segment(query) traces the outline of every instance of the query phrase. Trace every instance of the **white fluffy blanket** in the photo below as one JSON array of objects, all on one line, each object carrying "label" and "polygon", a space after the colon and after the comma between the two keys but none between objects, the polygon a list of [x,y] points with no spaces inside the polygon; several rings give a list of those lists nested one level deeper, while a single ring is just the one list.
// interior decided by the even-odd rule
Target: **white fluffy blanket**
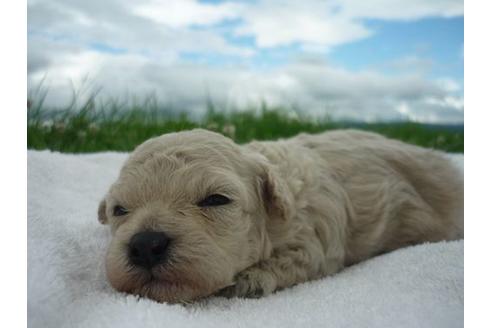
[{"label": "white fluffy blanket", "polygon": [[[106,246],[110,238],[108,228],[99,224],[96,215],[98,203],[116,177],[120,167],[127,155],[120,153],[105,153],[85,155],[69,155],[49,152],[28,151],[28,327],[200,327],[263,327],[463,327],[463,241],[426,244],[399,250],[350,267],[335,275],[321,280],[302,284],[261,299],[234,299],[214,298],[189,306],[160,304],[153,301],[119,293],[112,289],[105,278],[103,262]],[[453,155],[452,160],[463,167],[463,155]]]}]

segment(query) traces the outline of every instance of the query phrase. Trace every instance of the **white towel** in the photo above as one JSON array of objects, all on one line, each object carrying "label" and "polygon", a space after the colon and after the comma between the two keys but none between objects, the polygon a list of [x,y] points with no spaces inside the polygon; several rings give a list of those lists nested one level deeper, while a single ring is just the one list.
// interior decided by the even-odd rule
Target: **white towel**
[{"label": "white towel", "polygon": [[[105,153],[85,155],[71,155],[42,151],[28,151],[28,327],[197,327],[201,328],[238,327],[455,327],[463,327],[463,241],[424,244],[395,251],[350,267],[333,276],[302,284],[261,299],[227,299],[215,297],[189,306],[161,304],[150,300],[120,293],[113,290],[106,279],[104,269],[104,254],[110,238],[108,228],[99,224],[96,215],[98,203],[116,177],[127,153]],[[463,155],[453,155],[451,159],[463,168]]]}]

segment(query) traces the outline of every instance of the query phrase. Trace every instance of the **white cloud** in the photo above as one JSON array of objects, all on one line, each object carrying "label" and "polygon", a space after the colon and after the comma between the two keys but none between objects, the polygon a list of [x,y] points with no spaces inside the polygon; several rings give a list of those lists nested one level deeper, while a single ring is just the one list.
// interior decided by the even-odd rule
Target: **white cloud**
[{"label": "white cloud", "polygon": [[[232,29],[236,36],[253,36],[258,47],[265,48],[298,43],[306,49],[319,50],[368,37],[373,33],[363,22],[362,18],[389,19],[415,19],[433,16],[449,17],[463,14],[463,2],[455,0],[437,0],[433,1],[419,0],[374,0],[370,1],[354,0],[312,0],[308,1],[288,0],[261,0],[253,2],[228,1],[220,3],[203,3],[196,0],[134,0],[127,2],[116,0],[94,0],[78,1],[44,0],[28,1],[28,20],[30,29],[41,31],[60,37],[69,35],[87,43],[95,40],[119,47],[141,48],[146,47],[159,51],[173,49],[187,51],[206,51],[221,52],[238,55],[251,55],[254,49],[241,49],[225,41],[221,33],[213,29],[214,25],[232,19],[240,22]],[[191,28],[198,25],[211,28]]]},{"label": "white cloud", "polygon": [[408,55],[398,58],[389,62],[385,65],[392,70],[397,70],[395,71],[412,74],[424,74],[429,72],[434,64],[432,60],[428,58],[424,58],[414,55]]},{"label": "white cloud", "polygon": [[243,5],[236,3],[222,3],[214,5],[203,3],[193,0],[173,0],[161,1],[153,0],[144,3],[138,4],[133,8],[133,12],[141,16],[149,18],[158,23],[166,25],[175,28],[180,28],[192,25],[212,25],[221,22],[226,19],[237,18]]},{"label": "white cloud", "polygon": [[445,78],[441,78],[436,80],[436,83],[438,83],[442,89],[450,93],[452,93],[460,91],[462,88],[460,84],[454,80],[453,79]]},{"label": "white cloud", "polygon": [[328,46],[333,46],[354,41],[370,36],[373,32],[363,23],[362,18],[393,20],[402,19],[408,20],[434,16],[441,17],[451,17],[463,14],[463,0],[438,0],[434,1],[420,0],[325,0],[300,1],[296,0],[264,0],[244,8],[240,16],[244,22],[236,31],[236,35],[249,35],[255,37],[257,46],[267,48],[295,43]]},{"label": "white cloud", "polygon": [[[154,93],[161,102],[197,113],[204,112],[207,96],[225,106],[241,108],[264,101],[269,104],[302,108],[314,115],[328,114],[335,118],[374,120],[408,119],[426,121],[463,122],[463,97],[459,95],[461,87],[455,80],[444,78],[429,82],[423,76],[433,63],[427,59],[409,55],[389,64],[397,68],[399,75],[391,76],[369,71],[353,72],[331,66],[319,59],[309,60],[305,59],[261,70],[248,68],[248,58],[260,51],[256,48],[273,48],[283,45],[298,44],[300,49],[312,53],[325,53],[337,45],[367,37],[373,33],[364,23],[363,18],[398,19],[414,19],[432,16],[450,16],[462,14],[462,2],[454,1],[390,0],[358,1],[351,0],[271,1],[243,2],[203,3],[196,0],[170,0],[166,1],[140,0],[125,1],[117,0],[28,0],[28,84],[33,87],[45,78],[50,90],[47,100],[49,104],[60,105],[71,100],[73,86],[82,87],[86,78],[90,81],[87,94],[102,87],[101,97],[145,96]],[[219,65],[212,67],[202,64],[184,63],[182,53],[193,53],[230,56],[244,61],[245,65]],[[254,37],[255,45],[238,45],[228,39],[220,23],[232,19],[236,22],[228,27],[228,34]]]},{"label": "white cloud", "polygon": [[291,44],[295,42],[319,45],[332,46],[370,36],[370,31],[360,23],[354,21],[335,11],[335,3],[329,3],[317,1],[308,2],[296,1],[264,1],[257,5],[246,8],[242,15],[243,23],[236,31],[237,35],[250,35],[255,36],[258,47],[271,47]]},{"label": "white cloud", "polygon": [[[100,96],[104,99],[136,96],[142,98],[153,93],[161,103],[197,114],[204,113],[208,97],[221,106],[239,110],[265,102],[271,106],[281,106],[289,108],[299,108],[312,115],[322,116],[327,114],[336,119],[347,119],[368,121],[409,119],[415,121],[440,122],[463,122],[463,109],[462,98],[451,96],[440,82],[428,81],[414,76],[390,77],[374,72],[363,72],[355,73],[332,67],[321,61],[299,61],[271,71],[256,71],[243,68],[213,68],[202,65],[177,63],[170,65],[159,64],[143,56],[102,54],[90,51],[76,54],[67,53],[49,73],[46,80],[51,89],[47,99],[48,105],[59,105],[70,101],[73,85],[80,87],[88,75],[91,90],[101,90]],[[45,76],[38,73],[29,75],[29,84],[34,86]]]},{"label": "white cloud", "polygon": [[213,30],[203,29],[196,29],[186,26],[176,28],[158,23],[147,17],[143,17],[134,13],[134,6],[149,4],[148,1],[134,0],[127,2],[116,0],[83,0],[76,1],[48,0],[28,4],[28,30],[31,34],[29,39],[41,38],[53,40],[66,45],[77,44],[86,47],[96,43],[137,53],[145,52],[150,55],[158,55],[163,54],[167,56],[171,53],[177,54],[183,52],[215,53],[238,56],[250,56],[254,53],[254,49],[239,47],[226,41],[223,35]]},{"label": "white cloud", "polygon": [[359,18],[388,19],[386,20],[408,19],[406,20],[428,17],[452,17],[464,14],[464,4],[463,0],[397,0],[373,0],[369,1],[353,0],[340,0],[339,3],[342,7],[344,12],[350,17]]},{"label": "white cloud", "polygon": [[438,106],[442,108],[453,109],[460,112],[463,112],[464,106],[464,101],[463,97],[456,96],[452,96],[448,95],[450,96],[446,96],[439,98],[435,98],[431,97],[424,99],[424,102],[432,106]]},{"label": "white cloud", "polygon": [[[233,18],[239,22],[233,29],[235,35],[255,37],[257,47],[271,47],[298,43],[306,49],[321,49],[353,41],[370,36],[373,32],[365,24],[362,19],[366,18],[395,20],[396,19],[415,19],[434,16],[449,17],[463,14],[463,1],[457,0],[370,0],[312,0],[308,1],[288,0],[261,0],[253,2],[226,1],[219,3],[203,3],[196,0],[134,0],[127,2],[119,0],[84,0],[74,1],[52,0],[29,0],[28,5],[28,29],[49,34],[56,37],[70,37],[82,42],[103,42],[116,47],[149,48],[159,51],[173,49],[185,51],[208,51],[250,55],[255,49],[241,49],[227,42],[218,30],[212,30],[214,25]],[[194,29],[198,25],[211,28]]]}]

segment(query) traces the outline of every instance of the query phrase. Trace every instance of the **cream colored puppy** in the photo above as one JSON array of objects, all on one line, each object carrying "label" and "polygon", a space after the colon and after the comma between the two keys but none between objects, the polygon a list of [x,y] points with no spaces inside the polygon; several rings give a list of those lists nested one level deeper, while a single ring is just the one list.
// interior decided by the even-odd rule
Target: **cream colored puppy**
[{"label": "cream colored puppy", "polygon": [[373,133],[348,130],[311,135],[302,134],[292,139],[273,142],[254,142],[241,146],[219,134],[203,130],[167,134],[147,141],[132,153],[99,208],[99,222],[110,225],[113,237],[108,249],[106,267],[110,283],[118,290],[166,302],[186,302],[216,293],[228,296],[257,297],[306,281],[335,273],[344,267],[382,253],[417,243],[463,238],[463,177],[440,152],[425,149],[388,139]]}]

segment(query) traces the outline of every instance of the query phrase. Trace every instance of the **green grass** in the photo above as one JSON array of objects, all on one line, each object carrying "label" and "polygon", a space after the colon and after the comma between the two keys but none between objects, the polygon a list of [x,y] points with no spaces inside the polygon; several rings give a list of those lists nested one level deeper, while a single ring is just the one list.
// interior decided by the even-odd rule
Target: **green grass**
[{"label": "green grass", "polygon": [[[27,127],[27,149],[48,149],[61,152],[78,153],[106,151],[130,151],[148,138],[171,132],[185,130],[200,127],[219,132],[232,138],[239,143],[244,143],[254,139],[259,140],[270,140],[293,136],[301,132],[314,133],[329,130],[351,127],[350,124],[333,122],[329,118],[315,119],[300,115],[292,118],[292,113],[280,108],[263,108],[245,111],[225,112],[217,110],[211,104],[206,115],[198,121],[190,119],[186,114],[179,115],[167,108],[161,108],[152,102],[144,102],[130,106],[113,103],[105,105],[95,105],[92,100],[77,108],[72,107],[59,111],[47,110],[42,101],[29,105]],[[395,123],[393,124],[370,124],[356,125],[360,129],[378,132],[389,137],[426,147],[452,152],[464,152],[464,131],[434,128],[414,123]]]}]

